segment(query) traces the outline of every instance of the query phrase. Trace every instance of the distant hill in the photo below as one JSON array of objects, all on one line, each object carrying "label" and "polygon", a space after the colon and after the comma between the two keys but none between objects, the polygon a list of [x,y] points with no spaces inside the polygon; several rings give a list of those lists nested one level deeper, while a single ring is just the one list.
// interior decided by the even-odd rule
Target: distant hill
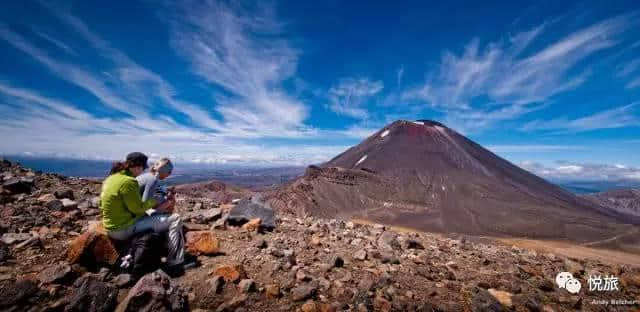
[{"label": "distant hill", "polygon": [[640,189],[621,189],[592,194],[584,195],[583,198],[587,199],[597,204],[622,214],[638,217],[640,217]]}]

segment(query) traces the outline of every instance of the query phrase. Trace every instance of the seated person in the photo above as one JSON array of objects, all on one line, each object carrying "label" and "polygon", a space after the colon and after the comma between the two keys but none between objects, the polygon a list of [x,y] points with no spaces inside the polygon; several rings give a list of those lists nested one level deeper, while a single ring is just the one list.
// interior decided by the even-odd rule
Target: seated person
[{"label": "seated person", "polygon": [[[160,204],[170,198],[173,198],[173,194],[169,192],[166,188],[159,186],[159,181],[163,180],[170,176],[172,172],[173,166],[171,162],[168,158],[162,158],[155,163],[150,169],[150,172],[142,174],[136,177],[139,185],[142,201],[146,201],[151,198],[155,199],[156,203]],[[149,210],[146,214],[152,214],[154,210]]]},{"label": "seated person", "polygon": [[[105,228],[112,239],[124,241],[129,240],[136,234],[151,230],[156,233],[167,233],[168,255],[167,261],[168,269],[175,269],[179,272],[182,267],[184,259],[184,240],[181,217],[171,212],[175,203],[174,198],[167,198],[162,204],[157,204],[155,199],[151,198],[145,201],[142,200],[138,183],[135,177],[140,176],[147,167],[147,156],[138,152],[127,154],[126,161],[114,163],[109,176],[103,181],[101,196],[101,216]],[[150,216],[144,212],[153,207],[157,212]]]}]

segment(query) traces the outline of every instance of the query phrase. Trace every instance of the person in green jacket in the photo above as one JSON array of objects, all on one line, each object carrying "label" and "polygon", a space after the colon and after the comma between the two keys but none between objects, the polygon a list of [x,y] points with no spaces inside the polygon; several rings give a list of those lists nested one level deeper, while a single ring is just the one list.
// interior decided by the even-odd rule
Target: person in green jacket
[{"label": "person in green jacket", "polygon": [[[111,238],[117,240],[128,240],[136,234],[152,230],[157,233],[167,233],[168,251],[167,266],[176,267],[183,264],[184,258],[184,241],[182,221],[179,215],[172,212],[175,204],[175,199],[171,198],[158,205],[153,198],[142,201],[139,185],[136,179],[147,167],[148,157],[142,153],[134,152],[127,155],[126,161],[114,163],[109,176],[103,181],[101,196],[101,212],[103,224]],[[151,215],[147,215],[146,210],[154,208],[155,212]]]}]

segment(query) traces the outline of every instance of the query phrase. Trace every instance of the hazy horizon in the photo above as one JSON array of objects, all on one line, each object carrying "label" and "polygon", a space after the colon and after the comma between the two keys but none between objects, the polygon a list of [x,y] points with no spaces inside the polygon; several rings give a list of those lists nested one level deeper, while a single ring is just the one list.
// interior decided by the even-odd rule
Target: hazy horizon
[{"label": "hazy horizon", "polygon": [[[307,166],[271,166],[227,164],[218,164],[177,162],[172,176],[166,181],[170,184],[175,184],[199,182],[211,180],[218,180],[240,186],[250,186],[252,177],[287,177],[280,182],[288,181],[303,173]],[[112,162],[108,160],[93,160],[52,157],[9,155],[0,155],[1,158],[19,162],[24,166],[35,170],[60,174],[67,176],[90,178],[101,178],[106,176]],[[556,178],[546,180],[559,185],[573,193],[580,194],[593,193],[624,188],[640,188],[640,181],[628,180],[610,180],[606,179],[596,180],[592,179],[582,180]]]}]

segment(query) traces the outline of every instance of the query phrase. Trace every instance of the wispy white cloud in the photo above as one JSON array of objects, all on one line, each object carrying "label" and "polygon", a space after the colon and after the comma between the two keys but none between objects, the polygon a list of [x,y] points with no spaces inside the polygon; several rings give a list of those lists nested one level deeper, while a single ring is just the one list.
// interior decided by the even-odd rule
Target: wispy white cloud
[{"label": "wispy white cloud", "polygon": [[519,162],[519,166],[533,173],[545,178],[560,181],[633,181],[640,182],[640,168],[618,164],[601,164],[585,163],[557,162],[552,165],[545,165],[530,161]]},{"label": "wispy white cloud", "polygon": [[398,87],[400,87],[402,84],[405,70],[404,66],[402,66],[397,70],[396,75],[396,82]]},{"label": "wispy white cloud", "polygon": [[575,119],[561,118],[546,120],[537,120],[531,121],[523,125],[519,130],[526,131],[550,131],[577,132],[601,129],[610,129],[634,126],[640,126],[640,118],[636,115],[637,108],[640,102],[636,102],[631,104],[598,112],[591,115]]},{"label": "wispy white cloud", "polygon": [[112,61],[115,67],[110,71],[127,94],[126,99],[133,99],[138,103],[147,103],[151,102],[151,97],[156,96],[164,103],[173,109],[187,116],[196,124],[209,129],[221,129],[219,123],[211,117],[208,111],[194,104],[175,98],[175,88],[159,75],[151,70],[140,65],[118,49],[113,48],[110,43],[94,32],[80,19],[66,11],[59,8],[50,6],[49,8],[55,16],[68,25],[76,32],[82,36],[92,47],[100,52],[102,56]]},{"label": "wispy white cloud", "polygon": [[282,26],[275,19],[273,7],[257,5],[246,11],[238,4],[211,1],[207,2],[190,1],[169,9],[174,12],[170,16],[172,28],[171,35],[171,42],[176,51],[191,63],[193,72],[215,86],[222,88],[227,93],[219,93],[216,99],[217,103],[216,110],[224,117],[224,123],[230,135],[237,132],[247,136],[256,135],[279,136],[294,135],[298,131],[307,131],[304,122],[308,114],[309,109],[305,104],[290,96],[283,90],[282,82],[292,77],[297,66],[298,52],[280,35]]},{"label": "wispy white cloud", "polygon": [[455,124],[461,131],[482,129],[504,120],[512,120],[533,111],[543,108],[553,100],[553,96],[575,88],[583,83],[589,76],[589,70],[575,73],[576,65],[597,52],[613,47],[619,43],[618,36],[636,24],[636,12],[607,19],[572,33],[535,51],[531,44],[550,28],[552,23],[545,23],[528,31],[516,34],[505,40],[489,43],[482,47],[479,40],[475,39],[468,43],[461,55],[450,52],[445,52],[437,69],[427,73],[427,79],[424,84],[416,86],[403,92],[403,99],[419,100],[433,108],[444,113],[446,121]]},{"label": "wispy white cloud", "polygon": [[134,115],[138,115],[143,114],[143,110],[136,106],[130,105],[122,97],[115,93],[108,87],[104,80],[96,75],[80,66],[56,60],[48,55],[44,50],[38,48],[26,39],[18,34],[10,30],[7,26],[0,23],[0,39],[4,40],[17,49],[32,57],[36,60],[44,65],[52,72],[60,78],[78,86],[86,90],[92,94],[104,104],[116,110]]},{"label": "wispy white cloud", "polygon": [[[632,78],[626,83],[625,88],[628,89],[632,89],[640,87],[640,76],[631,76],[637,73],[640,68],[640,58],[636,58],[618,66],[616,73],[616,77],[623,79],[628,78]],[[631,46],[632,47],[637,46],[640,42],[640,41]]]},{"label": "wispy white cloud", "polygon": [[115,119],[109,118],[99,118],[77,109],[71,104],[62,100],[47,97],[30,90],[16,88],[1,82],[0,87],[0,113],[9,108],[15,114],[0,114],[0,133],[6,134],[0,144],[0,151],[5,154],[19,154],[27,152],[33,155],[49,155],[97,159],[119,159],[128,152],[135,150],[150,154],[165,155],[181,161],[226,164],[279,165],[306,165],[325,161],[347,148],[342,145],[327,145],[299,144],[294,147],[288,146],[270,146],[211,134],[177,124],[169,120],[138,118]]},{"label": "wispy white cloud", "polygon": [[368,117],[367,109],[364,106],[371,98],[382,90],[384,86],[381,81],[373,81],[367,78],[343,78],[334,86],[329,89],[328,94],[330,103],[328,105],[331,110],[338,114],[360,119],[364,119]]},{"label": "wispy white cloud", "polygon": [[46,33],[42,32],[43,31],[34,30],[34,33],[55,46],[60,49],[69,54],[73,55],[77,55],[77,52],[69,46],[68,45]]},{"label": "wispy white cloud", "polygon": [[640,58],[636,58],[620,66],[616,74],[619,77],[625,77],[636,71],[636,70],[640,68]]},{"label": "wispy white cloud", "polygon": [[[45,67],[56,77],[83,89],[100,100],[96,114],[87,104],[81,107],[61,99],[49,97],[45,93],[13,85],[4,81],[0,82],[0,133],[17,133],[0,143],[0,151],[4,153],[30,152],[35,154],[60,155],[91,158],[117,158],[131,150],[138,150],[165,155],[169,154],[190,161],[213,162],[240,162],[308,164],[327,160],[344,149],[344,145],[306,144],[299,139],[338,139],[342,141],[359,137],[354,128],[340,129],[315,129],[304,124],[308,107],[284,90],[282,83],[294,75],[298,53],[286,40],[278,38],[281,26],[276,22],[271,8],[267,6],[249,14],[232,4],[194,2],[180,7],[175,11],[194,9],[193,14],[172,14],[171,33],[173,46],[193,64],[193,72],[212,84],[212,102],[195,104],[179,99],[177,89],[162,76],[139,63],[114,46],[68,10],[42,3],[61,23],[39,35],[46,41],[30,40],[0,22],[0,39]],[[40,46],[46,44],[65,50],[66,43],[54,36],[65,28],[88,44],[82,49],[60,56]],[[261,142],[266,137],[290,140],[278,146]],[[185,115],[191,122],[177,121]],[[96,61],[90,64],[80,63],[87,60]]]},{"label": "wispy white cloud", "polygon": [[639,76],[630,81],[626,86],[627,89],[631,89],[640,87],[640,76]]}]

